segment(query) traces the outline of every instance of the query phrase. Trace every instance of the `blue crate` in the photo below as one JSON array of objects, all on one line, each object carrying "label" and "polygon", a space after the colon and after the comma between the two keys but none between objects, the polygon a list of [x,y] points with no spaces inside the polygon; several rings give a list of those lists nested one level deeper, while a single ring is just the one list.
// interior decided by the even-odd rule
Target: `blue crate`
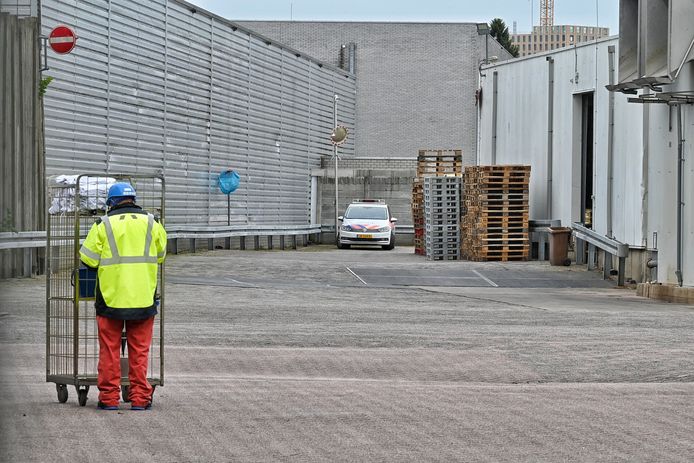
[{"label": "blue crate", "polygon": [[79,285],[79,298],[95,298],[95,292],[97,276],[97,271],[85,267],[83,267],[78,269]]}]

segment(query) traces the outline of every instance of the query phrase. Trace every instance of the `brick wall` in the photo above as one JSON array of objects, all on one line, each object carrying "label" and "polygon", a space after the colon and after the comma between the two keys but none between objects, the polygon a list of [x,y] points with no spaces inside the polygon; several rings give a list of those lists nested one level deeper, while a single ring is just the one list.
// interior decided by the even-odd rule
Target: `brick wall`
[{"label": "brick wall", "polygon": [[[478,80],[478,64],[486,51],[483,37],[477,36],[475,23],[441,23],[285,22],[248,21],[239,23],[263,35],[335,66],[339,66],[339,52],[342,44],[356,43],[357,109],[355,135],[355,153],[357,157],[416,158],[419,148],[463,149],[464,163],[473,164],[476,158],[476,137],[477,115],[475,96]],[[509,55],[502,51],[494,40],[489,40],[489,54],[505,59]]]},{"label": "brick wall", "polygon": [[[416,170],[417,164],[416,158],[363,158],[343,158],[339,160],[338,167],[343,168],[368,170],[372,169],[393,170]],[[332,169],[334,169],[334,165],[331,159],[327,158],[322,158],[322,167]]]}]

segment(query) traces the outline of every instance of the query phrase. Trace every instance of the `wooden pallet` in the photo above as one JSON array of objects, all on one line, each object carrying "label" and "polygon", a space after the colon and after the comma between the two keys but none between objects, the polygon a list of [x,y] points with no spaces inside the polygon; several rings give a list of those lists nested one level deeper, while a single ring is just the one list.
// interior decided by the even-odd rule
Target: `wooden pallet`
[{"label": "wooden pallet", "polygon": [[467,226],[461,223],[461,230],[462,228],[467,235],[492,234],[490,235],[499,234],[508,234],[529,233],[529,228],[521,226],[513,227],[505,227],[501,226],[497,227],[485,227]]},{"label": "wooden pallet", "polygon": [[469,212],[466,216],[467,219],[462,223],[464,223],[486,228],[491,226],[502,227],[521,226],[528,227],[529,218],[527,214],[511,215],[504,214],[502,215],[494,215],[490,214],[478,215],[471,218]]},{"label": "wooden pallet", "polygon": [[530,235],[526,232],[511,233],[507,232],[494,233],[486,232],[473,232],[467,236],[469,236],[476,240],[480,242],[510,241],[519,240],[528,241]]},{"label": "wooden pallet", "polygon": [[521,204],[519,205],[465,205],[464,207],[467,214],[476,217],[495,217],[504,216],[513,217],[529,215],[528,204]]},{"label": "wooden pallet", "polygon": [[502,262],[511,261],[527,261],[530,257],[525,255],[524,256],[510,255],[488,256],[481,257],[465,255],[464,259],[477,262],[483,262],[504,261]]},{"label": "wooden pallet", "polygon": [[423,162],[462,162],[462,150],[438,149],[423,149],[418,151],[418,158],[417,156],[418,163]]},{"label": "wooden pallet", "polygon": [[480,196],[484,195],[505,194],[521,194],[528,195],[529,191],[527,185],[516,187],[511,187],[507,185],[501,185],[497,187],[474,188],[466,189],[462,196]]},{"label": "wooden pallet", "polygon": [[475,206],[480,207],[489,206],[497,208],[501,206],[509,206],[514,207],[521,206],[528,207],[528,198],[506,199],[484,199],[476,198],[470,195],[466,195],[463,201],[467,206]]},{"label": "wooden pallet", "polygon": [[465,240],[460,244],[468,250],[470,250],[476,253],[484,254],[485,252],[498,251],[523,251],[529,248],[530,244],[527,239],[510,239],[506,240],[481,240],[467,241]]},{"label": "wooden pallet", "polygon": [[477,192],[488,192],[493,191],[506,190],[509,192],[521,190],[527,190],[529,186],[529,181],[525,179],[483,179],[483,180],[475,184]]},{"label": "wooden pallet", "polygon": [[529,201],[529,195],[527,191],[523,192],[496,192],[482,191],[472,194],[471,194],[466,190],[463,196],[465,200],[475,201]]},{"label": "wooden pallet", "polygon": [[531,167],[527,165],[514,165],[510,164],[508,165],[484,165],[472,166],[470,167],[478,171],[500,171],[517,170],[530,171]]},{"label": "wooden pallet", "polygon": [[463,172],[462,159],[462,150],[420,150],[418,156],[417,177],[443,177],[450,176],[461,177]]}]

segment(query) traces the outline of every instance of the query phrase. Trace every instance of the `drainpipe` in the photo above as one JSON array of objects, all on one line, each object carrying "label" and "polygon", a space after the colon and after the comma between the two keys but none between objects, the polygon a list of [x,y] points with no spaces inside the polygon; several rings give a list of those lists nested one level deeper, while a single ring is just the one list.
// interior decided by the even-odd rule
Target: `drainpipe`
[{"label": "drainpipe", "polygon": [[318,204],[318,177],[313,175],[311,177],[311,183],[310,206],[310,223],[311,225],[320,223],[317,218]]},{"label": "drainpipe", "polygon": [[[334,177],[335,208],[334,210],[335,238],[335,242],[339,245],[339,239],[338,235],[339,231],[339,201],[338,178],[338,151],[337,144],[333,144]],[[333,119],[334,127],[337,127],[337,122],[338,118],[337,113],[337,103],[339,98],[337,94],[334,94],[334,98]]]},{"label": "drainpipe", "polygon": [[[607,237],[613,238],[613,173],[614,133],[614,118],[615,96],[614,92],[609,92],[608,100],[609,102],[608,119],[607,174],[606,214],[607,224]],[[610,85],[615,85],[615,45],[608,46],[609,76],[609,81]]]},{"label": "drainpipe", "polygon": [[682,124],[682,116],[681,105],[678,103],[677,108],[678,159],[677,199],[678,208],[677,206],[677,266],[676,275],[679,287],[683,287],[682,256],[682,236],[683,214],[684,204],[682,194],[683,190],[684,152],[684,142],[685,142]]},{"label": "drainpipe", "polygon": [[551,220],[553,212],[552,210],[553,194],[553,122],[554,100],[554,60],[551,56],[546,58],[548,65],[548,106],[547,110],[548,118],[547,141],[547,190],[546,194],[547,200],[547,219]]},{"label": "drainpipe", "polygon": [[[642,134],[642,156],[641,205],[641,225],[642,229],[641,234],[643,246],[647,248],[648,224],[649,192],[649,173],[650,139],[649,135],[650,121],[650,105],[645,104],[642,109],[643,113]],[[651,93],[649,89],[645,89],[643,95],[648,95]],[[654,243],[654,248],[656,248]]]},{"label": "drainpipe", "polygon": [[498,72],[494,70],[493,75],[493,91],[492,114],[492,143],[491,164],[496,166],[497,152],[497,112],[498,90]]}]

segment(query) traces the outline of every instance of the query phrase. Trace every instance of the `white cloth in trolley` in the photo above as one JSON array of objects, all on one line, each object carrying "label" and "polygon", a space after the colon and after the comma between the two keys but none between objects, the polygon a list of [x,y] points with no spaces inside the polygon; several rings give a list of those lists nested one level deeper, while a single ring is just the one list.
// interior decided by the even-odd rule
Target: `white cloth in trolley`
[{"label": "white cloth in trolley", "polygon": [[[84,176],[80,178],[79,192],[80,200],[79,210],[85,211],[106,210],[106,202],[108,190],[112,184],[116,182],[115,178],[105,177]],[[51,201],[51,205],[48,212],[53,215],[75,211],[75,185],[77,181],[78,175],[61,175],[53,178],[54,185],[66,185],[66,188],[58,189],[54,189],[55,194]]]}]

